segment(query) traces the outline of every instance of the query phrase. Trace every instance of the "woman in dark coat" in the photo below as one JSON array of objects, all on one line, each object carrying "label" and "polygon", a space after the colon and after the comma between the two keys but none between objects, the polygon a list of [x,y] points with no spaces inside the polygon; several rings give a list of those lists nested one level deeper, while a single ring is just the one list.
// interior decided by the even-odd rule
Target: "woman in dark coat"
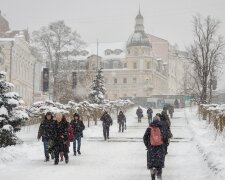
[{"label": "woman in dark coat", "polygon": [[44,118],[44,119],[41,123],[39,127],[38,136],[37,135],[38,141],[41,137],[44,146],[45,160],[46,162],[49,161],[49,153],[51,154],[52,158],[54,157],[50,150],[51,148],[50,146],[52,145],[54,138],[55,134],[54,127],[55,122],[54,124],[53,116],[51,112],[47,112]]},{"label": "woman in dark coat", "polygon": [[55,158],[55,164],[56,166],[59,162],[59,154],[63,154],[65,158],[65,162],[67,163],[69,162],[68,151],[69,151],[68,148],[68,122],[64,119],[62,118],[62,114],[58,114],[56,115],[55,132],[55,136],[53,150],[54,148]]},{"label": "woman in dark coat", "polygon": [[157,116],[153,118],[153,122],[151,123],[149,128],[147,128],[143,138],[144,143],[148,151],[147,152],[147,168],[150,169],[151,173],[152,180],[155,180],[155,176],[157,176],[158,179],[161,180],[162,176],[162,168],[164,168],[165,154],[164,150],[165,152],[164,144],[156,146],[154,146],[150,143],[151,131],[151,127],[155,127],[159,128],[161,133],[163,143],[166,136],[166,135],[163,130],[162,123],[160,122],[160,118]]}]

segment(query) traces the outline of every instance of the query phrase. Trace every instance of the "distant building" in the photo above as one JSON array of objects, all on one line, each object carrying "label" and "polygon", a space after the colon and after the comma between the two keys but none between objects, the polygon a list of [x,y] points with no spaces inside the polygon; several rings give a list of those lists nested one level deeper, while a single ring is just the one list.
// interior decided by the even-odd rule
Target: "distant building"
[{"label": "distant building", "polygon": [[9,29],[9,24],[7,20],[2,16],[1,11],[0,9],[0,34],[4,33],[8,31],[9,31],[10,27]]},{"label": "distant building", "polygon": [[[62,70],[68,70],[77,74],[76,77],[76,85],[73,92],[77,95],[83,94],[87,96],[89,88],[87,81],[87,71],[93,75],[89,75],[89,82],[93,79],[97,67],[102,67],[104,73],[107,91],[106,94],[109,99],[132,97],[142,97],[146,98],[155,95],[177,95],[182,93],[184,72],[184,65],[186,62],[186,52],[179,51],[176,47],[171,45],[167,40],[148,34],[144,30],[143,17],[139,10],[139,12],[135,19],[135,26],[134,33],[131,34],[127,42],[109,43],[99,43],[97,49],[97,44],[91,44],[81,51],[74,57],[68,57],[68,61],[61,66]],[[72,82],[75,78],[71,79]]]},{"label": "distant building", "polygon": [[[10,30],[8,21],[3,17],[0,12],[0,46],[1,52],[0,65],[0,69],[7,73],[6,77],[8,81],[12,82],[14,85],[14,91],[18,92],[23,99],[26,105],[31,105],[34,100],[34,84],[35,80],[34,75],[35,75],[34,71],[37,64],[35,59],[30,48],[29,41],[29,34],[27,30]],[[41,74],[41,71],[38,72]]]}]

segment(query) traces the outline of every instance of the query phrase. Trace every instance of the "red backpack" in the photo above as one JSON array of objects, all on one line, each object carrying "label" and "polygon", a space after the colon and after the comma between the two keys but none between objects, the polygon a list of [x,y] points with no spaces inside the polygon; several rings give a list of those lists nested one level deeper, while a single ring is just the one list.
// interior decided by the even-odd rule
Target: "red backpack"
[{"label": "red backpack", "polygon": [[150,144],[153,146],[159,146],[163,144],[161,130],[160,132],[160,128],[156,127],[151,127],[153,126],[150,127],[151,131],[150,140]]}]

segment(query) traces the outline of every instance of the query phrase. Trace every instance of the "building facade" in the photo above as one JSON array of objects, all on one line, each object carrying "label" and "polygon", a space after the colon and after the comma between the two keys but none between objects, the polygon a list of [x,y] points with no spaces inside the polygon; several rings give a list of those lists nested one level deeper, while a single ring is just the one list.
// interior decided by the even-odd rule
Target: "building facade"
[{"label": "building facade", "polygon": [[0,45],[1,51],[0,70],[5,71],[6,73],[6,80],[14,84],[14,88],[13,91],[18,92],[24,101],[26,105],[32,105],[34,98],[34,73],[35,59],[31,51],[29,43],[29,38],[28,32],[24,30],[18,31],[10,31],[7,20],[0,15],[0,25],[2,28],[0,34]]},{"label": "building facade", "polygon": [[[177,95],[182,94],[184,72],[184,68],[187,61],[187,56],[186,52],[179,51],[176,47],[171,45],[167,40],[158,37],[147,33],[144,29],[144,19],[140,11],[135,19],[135,26],[134,31],[129,37],[126,42],[90,44],[85,48],[72,57],[68,56],[65,62],[67,62],[60,65],[62,75],[71,83],[67,86],[73,89],[74,96],[87,96],[90,90],[90,86],[98,68],[103,68],[106,90],[106,98],[110,99],[125,98],[146,98],[158,95]],[[15,31],[10,30],[8,21],[0,14],[0,46],[1,50],[0,65],[0,70],[6,71],[7,75],[7,79],[15,85],[14,91],[18,92],[22,97],[28,106],[34,101],[43,100],[52,96],[49,89],[50,94],[42,92],[42,71],[44,66],[41,59],[30,50],[29,42],[30,38],[27,30]]]},{"label": "building facade", "polygon": [[[184,74],[184,64],[186,60],[185,52],[178,51],[175,46],[173,46],[166,40],[146,33],[144,29],[144,19],[140,12],[139,12],[135,19],[135,28],[133,33],[128,38],[127,42],[109,43],[89,44],[85,49],[81,51],[74,57],[69,57],[66,63],[62,67],[62,69],[76,73],[76,76],[74,90],[75,95],[80,95],[84,96],[88,94],[89,88],[98,67],[102,67],[104,73],[106,90],[106,98],[110,99],[134,97],[150,97],[156,95],[176,95],[182,93],[182,82]],[[71,82],[75,79],[71,77]]]}]

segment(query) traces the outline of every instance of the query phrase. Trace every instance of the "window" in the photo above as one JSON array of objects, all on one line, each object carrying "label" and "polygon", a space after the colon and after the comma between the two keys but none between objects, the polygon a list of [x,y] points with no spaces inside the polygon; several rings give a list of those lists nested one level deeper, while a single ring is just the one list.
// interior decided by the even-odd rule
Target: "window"
[{"label": "window", "polygon": [[147,69],[150,69],[150,62],[147,62]]},{"label": "window", "polygon": [[127,63],[124,63],[124,68],[127,68]]},{"label": "window", "polygon": [[124,94],[123,97],[127,97],[127,94]]},{"label": "window", "polygon": [[120,66],[119,65],[118,61],[114,61],[113,64],[113,68],[116,69]]},{"label": "window", "polygon": [[123,83],[126,84],[127,82],[127,78],[123,78]]},{"label": "window", "polygon": [[137,79],[135,78],[133,78],[133,83],[136,83],[137,81]]},{"label": "window", "polygon": [[105,55],[109,55],[112,54],[112,50],[108,49],[105,50]]},{"label": "window", "polygon": [[120,49],[116,49],[116,51],[115,49],[113,53],[117,55],[121,54],[123,51]]},{"label": "window", "polygon": [[117,78],[114,78],[114,84],[117,84]]},{"label": "window", "polygon": [[133,69],[137,69],[137,63],[135,63],[137,62],[133,63]]}]

